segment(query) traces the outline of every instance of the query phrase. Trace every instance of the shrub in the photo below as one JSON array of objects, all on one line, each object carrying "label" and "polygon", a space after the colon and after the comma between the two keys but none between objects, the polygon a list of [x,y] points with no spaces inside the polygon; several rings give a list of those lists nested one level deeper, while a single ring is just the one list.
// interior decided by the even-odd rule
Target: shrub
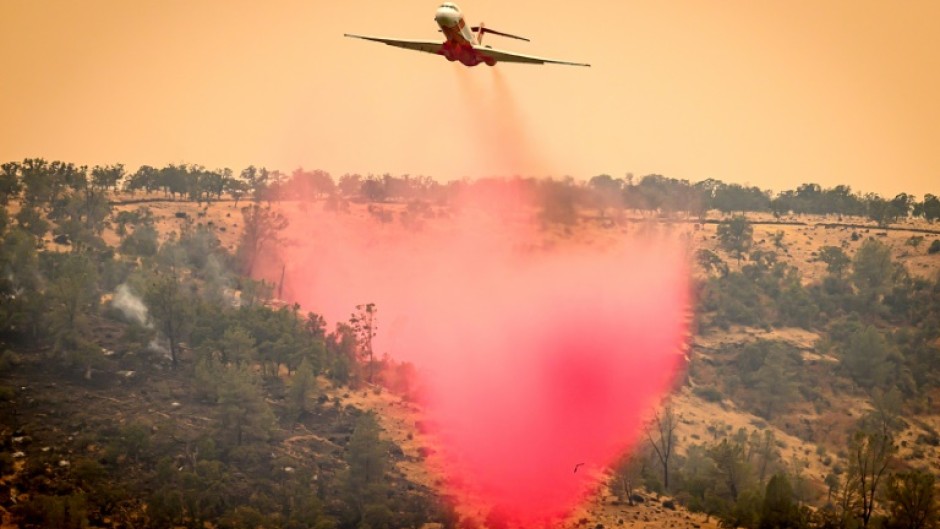
[{"label": "shrub", "polygon": [[935,239],[931,244],[928,249],[928,254],[933,254],[940,253],[940,239]]},{"label": "shrub", "polygon": [[907,245],[912,246],[916,248],[924,241],[924,237],[920,235],[914,235],[909,238],[906,242]]},{"label": "shrub", "polygon": [[693,393],[707,402],[715,403],[723,401],[723,395],[718,389],[712,386],[701,386],[694,389]]},{"label": "shrub", "polygon": [[20,359],[18,355],[13,351],[8,349],[3,351],[0,355],[0,373],[3,373],[12,370],[12,368],[20,364]]},{"label": "shrub", "polygon": [[917,438],[917,444],[925,444],[934,447],[940,446],[940,436],[935,432],[929,432],[926,434],[919,434]]},{"label": "shrub", "polygon": [[13,458],[11,454],[7,452],[0,452],[0,474],[6,475],[14,470],[14,462]]}]

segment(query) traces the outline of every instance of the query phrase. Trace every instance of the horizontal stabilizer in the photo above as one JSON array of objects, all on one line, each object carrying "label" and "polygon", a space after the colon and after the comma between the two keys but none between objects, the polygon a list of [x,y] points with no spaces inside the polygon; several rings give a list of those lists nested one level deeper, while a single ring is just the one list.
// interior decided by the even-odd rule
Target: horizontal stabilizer
[{"label": "horizontal stabilizer", "polygon": [[481,25],[482,26],[477,26],[471,27],[472,32],[477,32],[488,33],[510,38],[511,38],[528,42],[530,40],[527,38],[497,31]]}]

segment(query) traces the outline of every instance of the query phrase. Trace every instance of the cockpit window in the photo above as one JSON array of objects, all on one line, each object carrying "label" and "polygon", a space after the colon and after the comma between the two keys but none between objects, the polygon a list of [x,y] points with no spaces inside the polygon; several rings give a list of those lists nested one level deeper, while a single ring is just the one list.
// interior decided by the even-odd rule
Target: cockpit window
[{"label": "cockpit window", "polygon": [[447,2],[441,5],[440,8],[444,9],[457,10],[457,8],[455,4]]}]

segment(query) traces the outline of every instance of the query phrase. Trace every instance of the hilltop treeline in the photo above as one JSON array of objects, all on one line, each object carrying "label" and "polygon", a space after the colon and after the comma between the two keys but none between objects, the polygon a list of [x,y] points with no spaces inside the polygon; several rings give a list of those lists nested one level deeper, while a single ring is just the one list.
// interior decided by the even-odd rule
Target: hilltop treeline
[{"label": "hilltop treeline", "polygon": [[0,197],[22,196],[27,203],[58,203],[64,189],[79,189],[91,194],[108,190],[159,192],[170,198],[182,198],[202,202],[229,196],[237,201],[243,197],[261,201],[331,196],[339,199],[373,201],[424,201],[443,204],[463,196],[491,196],[497,192],[525,198],[548,210],[553,220],[570,221],[573,208],[594,208],[603,213],[625,209],[702,217],[707,211],[716,210],[724,213],[767,212],[777,216],[807,214],[866,217],[882,227],[913,216],[932,222],[940,217],[940,198],[929,193],[920,200],[904,192],[889,199],[873,193],[861,194],[844,185],[828,188],[812,183],[776,193],[752,187],[710,179],[694,183],[653,174],[642,177],[637,183],[630,174],[624,179],[599,174],[583,184],[569,178],[559,180],[516,177],[453,181],[443,184],[425,176],[409,176],[344,174],[336,180],[325,171],[297,169],[289,173],[250,166],[237,173],[228,168],[211,170],[199,165],[169,165],[159,168],[145,165],[129,173],[122,164],[88,167],[41,159],[28,159],[0,165]]}]

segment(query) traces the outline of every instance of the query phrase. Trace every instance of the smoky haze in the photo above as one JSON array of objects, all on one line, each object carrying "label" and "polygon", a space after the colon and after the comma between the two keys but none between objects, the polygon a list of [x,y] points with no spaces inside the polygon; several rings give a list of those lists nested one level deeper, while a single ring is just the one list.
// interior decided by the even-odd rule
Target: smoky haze
[{"label": "smoky haze", "polygon": [[[569,512],[597,483],[599,471],[616,459],[636,441],[645,412],[667,392],[681,363],[688,308],[687,257],[676,237],[668,232],[629,236],[608,244],[586,244],[546,235],[523,197],[513,193],[499,200],[486,196],[487,208],[465,205],[450,219],[436,218],[417,229],[413,223],[383,222],[374,215],[323,212],[319,203],[282,206],[290,222],[280,254],[266,256],[259,266],[261,275],[276,280],[284,269],[283,296],[335,322],[345,321],[359,304],[376,303],[378,311],[375,353],[416,364],[423,387],[423,410],[445,470],[447,487],[463,504],[487,508],[498,507],[523,523],[547,519]],[[572,472],[576,463],[586,463],[578,473]]]}]

